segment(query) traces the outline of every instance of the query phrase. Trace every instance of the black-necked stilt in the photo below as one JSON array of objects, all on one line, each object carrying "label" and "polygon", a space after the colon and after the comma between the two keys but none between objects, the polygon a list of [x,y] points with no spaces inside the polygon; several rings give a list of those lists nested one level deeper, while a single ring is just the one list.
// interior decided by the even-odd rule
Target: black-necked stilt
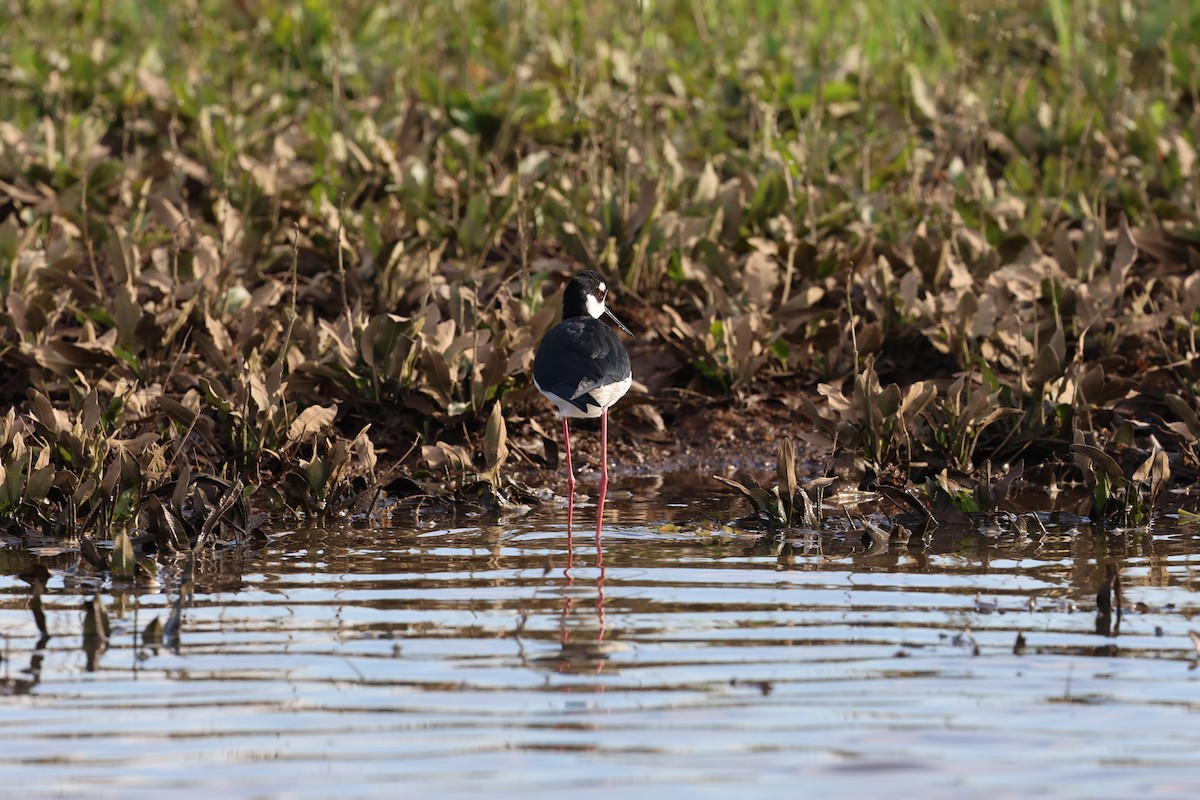
[{"label": "black-necked stilt", "polygon": [[566,463],[568,478],[568,535],[571,527],[575,481],[571,463],[568,418],[600,418],[602,446],[597,521],[597,544],[598,548],[608,478],[607,463],[607,410],[628,391],[632,381],[630,359],[615,332],[598,318],[607,315],[625,332],[632,334],[606,307],[607,285],[598,272],[587,270],[574,277],[566,286],[563,297],[563,320],[548,332],[539,347],[534,364],[534,382],[540,392],[556,405],[562,419]]}]

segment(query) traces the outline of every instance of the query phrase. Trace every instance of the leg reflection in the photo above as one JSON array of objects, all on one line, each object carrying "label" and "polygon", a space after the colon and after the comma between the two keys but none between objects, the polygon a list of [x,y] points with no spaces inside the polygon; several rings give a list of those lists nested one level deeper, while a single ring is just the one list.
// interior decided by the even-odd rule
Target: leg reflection
[{"label": "leg reflection", "polygon": [[604,641],[607,629],[606,616],[606,570],[602,567],[597,573],[595,584],[596,590],[595,608],[598,614],[594,636],[578,636],[573,639],[573,635],[587,630],[586,621],[578,620],[574,629],[570,624],[576,605],[576,591],[574,574],[568,574],[564,587],[564,600],[560,623],[560,651],[553,661],[555,671],[565,673],[602,672],[612,653],[619,649],[612,643]]}]

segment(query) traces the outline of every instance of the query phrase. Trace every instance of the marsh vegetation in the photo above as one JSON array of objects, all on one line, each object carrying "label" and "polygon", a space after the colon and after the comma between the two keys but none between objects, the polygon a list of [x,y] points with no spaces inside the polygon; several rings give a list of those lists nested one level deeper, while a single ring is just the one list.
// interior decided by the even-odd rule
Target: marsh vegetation
[{"label": "marsh vegetation", "polygon": [[1200,13],[1189,3],[892,3],[864,0],[839,5],[700,0],[595,6],[571,0],[378,4],[365,2],[4,3],[0,43],[0,394],[0,512],[8,533],[109,535],[118,527],[175,549],[252,536],[258,511],[288,514],[375,513],[389,501],[456,491],[487,505],[516,490],[507,473],[555,459],[549,413],[528,379],[535,346],[558,314],[554,290],[584,266],[610,275],[621,316],[634,327],[635,389],[615,421],[660,440],[705,399],[720,396],[750,416],[767,403],[802,423],[816,459],[844,453],[885,484],[973,514],[996,504],[988,488],[1014,470],[1033,482],[1086,481],[1096,523],[1137,524],[1167,486],[1194,483],[1200,422],[1197,330],[1200,325],[1200,180],[1196,162]]},{"label": "marsh vegetation", "polygon": [[[1200,12],[1191,2],[650,0],[232,1],[0,0],[0,694],[6,698],[0,777],[29,796],[394,796],[398,785],[443,797],[609,795],[652,782],[694,795],[734,785],[794,796],[797,779],[834,795],[927,794],[1175,795],[1195,782],[1197,649],[1200,266]],[[637,382],[611,413],[614,479],[600,552],[564,528],[557,420],[530,380],[535,349],[560,312],[559,287],[583,268],[606,276]],[[594,436],[582,433],[575,463],[596,464]]]}]

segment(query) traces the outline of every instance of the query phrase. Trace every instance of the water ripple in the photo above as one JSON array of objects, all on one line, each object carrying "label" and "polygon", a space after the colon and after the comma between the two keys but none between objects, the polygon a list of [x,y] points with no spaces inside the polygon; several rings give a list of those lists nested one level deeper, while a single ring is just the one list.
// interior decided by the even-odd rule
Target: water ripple
[{"label": "water ripple", "polygon": [[[954,534],[880,554],[847,534],[812,536],[787,560],[752,546],[752,537],[660,532],[656,524],[626,520],[606,533],[601,570],[588,532],[575,536],[575,567],[564,574],[566,534],[555,514],[503,526],[433,530],[319,530],[295,532],[264,548],[202,565],[184,602],[178,648],[143,643],[138,634],[154,616],[166,621],[178,596],[178,573],[164,569],[160,593],[104,594],[114,629],[105,647],[89,652],[80,634],[82,587],[69,573],[71,558],[58,557],[45,601],[50,640],[40,643],[23,581],[0,577],[0,631],[5,637],[0,777],[29,798],[86,795],[93,797],[393,797],[397,791],[450,797],[498,795],[595,797],[645,787],[716,797],[753,787],[756,796],[794,796],[801,781],[806,793],[893,794],[899,780],[908,794],[927,796],[1185,796],[1199,786],[1200,681],[1188,632],[1199,608],[1200,552],[1195,532],[1163,522],[1138,540],[1053,528],[1043,537]],[[1102,558],[1120,557],[1126,610],[1117,630],[1097,628],[1094,597]],[[662,519],[687,511],[663,504]]]}]

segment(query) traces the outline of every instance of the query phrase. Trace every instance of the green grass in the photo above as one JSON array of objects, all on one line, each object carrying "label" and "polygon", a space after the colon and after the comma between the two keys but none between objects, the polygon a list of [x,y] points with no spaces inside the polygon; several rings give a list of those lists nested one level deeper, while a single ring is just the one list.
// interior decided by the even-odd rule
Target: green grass
[{"label": "green grass", "polygon": [[[64,474],[40,501],[16,493],[8,512],[61,522],[68,505],[129,516],[151,490],[177,478],[181,465],[282,490],[283,503],[323,509],[374,484],[377,446],[412,471],[438,466],[463,479],[484,466],[478,438],[495,399],[517,422],[541,408],[527,390],[533,347],[554,316],[541,289],[546,278],[593,265],[638,299],[645,341],[671,348],[685,362],[676,384],[732,394],[788,376],[841,383],[874,370],[861,387],[932,380],[936,395],[908,433],[869,431],[869,410],[814,409],[895,463],[971,464],[1048,447],[1063,457],[1075,432],[1115,437],[1109,411],[1179,422],[1164,394],[1196,409],[1196,284],[1182,267],[1196,263],[1200,216],[1196,162],[1200,12],[1189,2],[823,3],[682,1],[608,5],[566,1],[382,3],[257,2],[0,2],[0,48],[0,284],[4,306],[0,363],[24,377],[5,398],[16,414],[0,440],[0,464],[33,454]],[[73,464],[65,427],[33,423],[36,398],[78,422],[91,392],[112,411],[91,447],[98,464]],[[1011,412],[994,421],[979,410],[964,442],[952,431],[964,377]],[[116,459],[124,499],[79,490]],[[1171,447],[1195,452],[1185,424]]]}]

